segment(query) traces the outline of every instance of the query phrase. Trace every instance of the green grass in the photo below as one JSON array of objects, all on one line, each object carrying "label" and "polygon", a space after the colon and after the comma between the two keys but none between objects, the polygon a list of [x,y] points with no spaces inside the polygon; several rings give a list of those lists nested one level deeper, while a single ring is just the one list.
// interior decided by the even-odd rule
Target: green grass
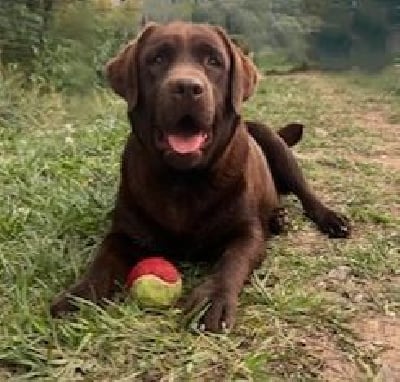
[{"label": "green grass", "polygon": [[397,64],[386,68],[374,75],[369,74],[357,71],[350,72],[348,75],[352,82],[365,88],[370,88],[376,91],[382,95],[386,94],[390,96],[391,95],[396,97],[400,97],[400,84],[398,80],[400,73],[400,68],[399,64]]},{"label": "green grass", "polygon": [[[299,204],[293,197],[286,201],[292,220],[289,233],[270,241],[265,262],[254,274],[241,297],[237,323],[230,336],[194,333],[182,327],[179,312],[173,309],[165,311],[141,310],[134,301],[114,302],[104,310],[82,301],[82,311],[75,316],[53,321],[48,314],[49,303],[54,295],[79,277],[108,226],[119,174],[119,158],[129,128],[125,118],[125,105],[110,93],[101,91],[82,97],[67,98],[59,94],[41,94],[39,90],[22,91],[18,80],[1,78],[0,87],[0,235],[0,380],[108,381],[155,380],[193,381],[286,380],[319,380],[325,365],[310,345],[315,338],[325,338],[365,376],[376,370],[374,349],[360,350],[347,323],[366,313],[385,314],[399,311],[400,301],[394,280],[400,273],[399,249],[400,169],[382,162],[377,148],[387,147],[390,156],[394,139],[388,139],[362,122],[367,98],[369,108],[394,112],[395,95],[359,82],[346,83],[346,78],[330,75],[311,74],[266,78],[261,84],[257,95],[247,104],[246,117],[267,121],[277,127],[294,120],[306,123],[305,138],[296,149],[305,172],[317,191],[329,205],[349,215],[354,222],[354,234],[351,240],[329,240],[316,232],[315,227],[302,216]],[[186,267],[184,282],[189,285],[197,278],[202,269]],[[338,282],[331,277],[332,271],[342,266],[349,268],[345,280]]]},{"label": "green grass", "polygon": [[267,72],[273,70],[280,71],[278,72],[284,73],[289,71],[295,68],[297,64],[288,60],[287,55],[276,51],[269,51],[265,51],[259,52],[255,54],[254,60],[258,67],[261,68],[261,72]]},{"label": "green grass", "polygon": [[371,100],[390,104],[391,108],[390,112],[388,116],[388,120],[394,123],[400,123],[400,83],[399,79],[400,75],[400,65],[398,64],[384,69],[380,72],[374,75],[370,75],[357,71],[349,72],[345,77],[351,84],[355,84],[364,89],[367,89]]}]

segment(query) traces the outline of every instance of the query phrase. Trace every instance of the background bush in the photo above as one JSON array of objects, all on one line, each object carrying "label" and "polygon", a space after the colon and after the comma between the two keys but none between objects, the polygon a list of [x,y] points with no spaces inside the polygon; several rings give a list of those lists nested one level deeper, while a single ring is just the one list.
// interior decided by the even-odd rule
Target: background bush
[{"label": "background bush", "polygon": [[124,1],[120,7],[112,6],[112,1],[81,1],[75,0],[63,1],[59,0],[35,1],[18,0],[14,1],[6,0],[0,11],[0,48],[2,65],[7,66],[11,63],[18,64],[29,80],[42,86],[48,86],[60,90],[81,92],[94,85],[103,83],[102,71],[105,63],[119,48],[122,42],[133,36],[136,31],[138,13],[134,1]]}]

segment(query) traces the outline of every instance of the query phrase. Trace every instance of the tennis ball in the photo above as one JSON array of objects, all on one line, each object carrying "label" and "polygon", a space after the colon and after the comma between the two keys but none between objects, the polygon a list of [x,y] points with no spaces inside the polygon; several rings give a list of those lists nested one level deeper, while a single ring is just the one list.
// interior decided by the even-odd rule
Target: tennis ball
[{"label": "tennis ball", "polygon": [[129,289],[131,294],[142,307],[153,307],[158,308],[171,306],[180,296],[182,291],[182,283],[181,276],[173,264],[161,257],[151,257],[140,261],[132,268],[127,278],[126,285]]}]

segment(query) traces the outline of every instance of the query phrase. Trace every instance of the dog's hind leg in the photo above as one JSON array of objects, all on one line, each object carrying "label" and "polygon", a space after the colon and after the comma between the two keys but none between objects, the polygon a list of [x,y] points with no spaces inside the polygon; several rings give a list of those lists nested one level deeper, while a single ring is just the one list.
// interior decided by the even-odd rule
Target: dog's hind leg
[{"label": "dog's hind leg", "polygon": [[291,124],[286,126],[277,134],[271,129],[264,125],[259,123],[246,121],[248,130],[264,152],[270,167],[277,189],[280,194],[284,194],[293,193],[298,197],[302,204],[306,215],[314,221],[322,232],[327,233],[330,237],[343,238],[349,236],[351,229],[349,221],[346,217],[328,208],[317,196],[306,181],[294,155],[289,147],[295,144],[301,138],[302,132],[302,124]]}]

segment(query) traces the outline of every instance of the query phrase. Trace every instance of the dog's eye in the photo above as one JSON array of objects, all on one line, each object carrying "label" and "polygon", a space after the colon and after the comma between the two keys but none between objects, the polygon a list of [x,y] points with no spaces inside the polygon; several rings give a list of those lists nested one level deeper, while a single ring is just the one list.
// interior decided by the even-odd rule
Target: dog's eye
[{"label": "dog's eye", "polygon": [[206,65],[215,67],[219,67],[222,66],[222,62],[221,61],[218,57],[214,55],[211,55],[206,58]]},{"label": "dog's eye", "polygon": [[163,55],[159,54],[155,56],[154,56],[152,60],[152,63],[158,65],[160,65],[164,63],[165,59]]}]

